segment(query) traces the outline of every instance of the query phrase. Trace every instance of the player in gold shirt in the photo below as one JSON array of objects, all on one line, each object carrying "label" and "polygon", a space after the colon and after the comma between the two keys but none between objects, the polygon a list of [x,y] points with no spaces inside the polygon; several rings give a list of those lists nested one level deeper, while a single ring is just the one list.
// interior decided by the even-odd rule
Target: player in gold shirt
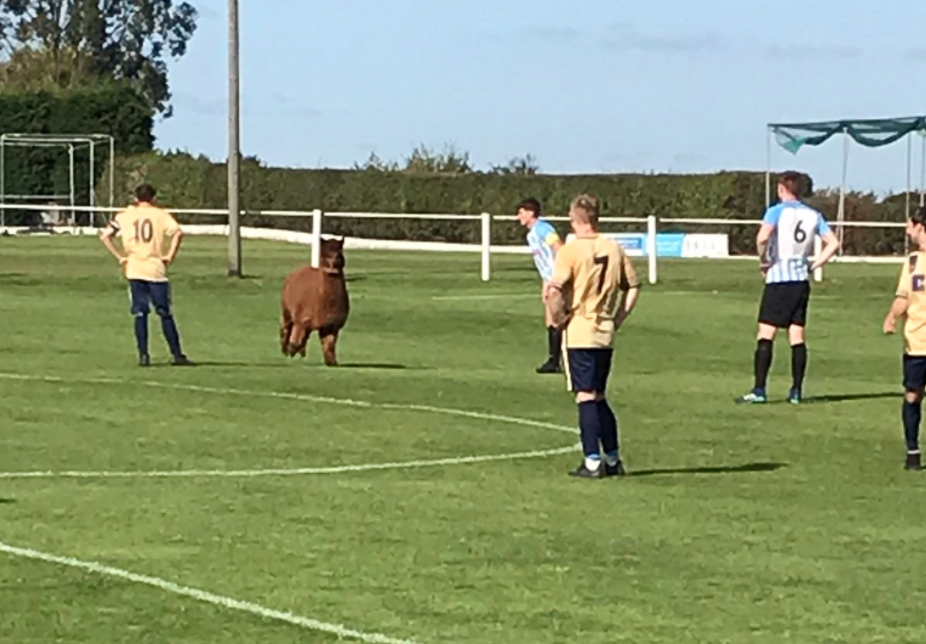
[{"label": "player in gold shirt", "polygon": [[[599,234],[597,230],[599,210],[597,199],[589,195],[580,195],[571,202],[570,219],[576,237],[561,248],[556,257],[548,304],[551,317],[560,327],[565,326],[566,370],[568,387],[575,393],[584,455],[584,462],[570,474],[576,477],[598,479],[607,476],[620,476],[625,473],[619,452],[617,419],[606,399],[606,389],[612,361],[614,335],[633,310],[638,298],[640,284],[628,257],[619,244]],[[604,452],[604,467],[601,462],[601,448]]]},{"label": "player in gold shirt", "polygon": [[[153,304],[155,311],[161,319],[162,329],[172,355],[172,364],[180,366],[192,364],[182,352],[179,334],[171,309],[170,286],[167,275],[167,268],[175,260],[182,238],[182,232],[173,215],[153,204],[157,193],[152,186],[145,184],[136,189],[136,203],[115,216],[101,233],[101,240],[104,245],[122,265],[129,284],[131,304],[131,312],[135,319],[135,332],[140,366],[150,366],[148,347],[148,324],[149,304]],[[118,250],[113,240],[116,236],[120,237],[124,254]],[[165,238],[171,239],[169,249],[164,252]]]},{"label": "player in gold shirt", "polygon": [[922,412],[922,401],[926,384],[926,208],[921,207],[907,222],[906,233],[918,248],[909,257],[901,271],[895,299],[884,321],[884,332],[891,335],[895,330],[897,321],[901,316],[905,316],[904,329],[903,384],[905,391],[905,399],[902,406],[902,417],[907,448],[905,469],[918,470],[922,469],[919,445],[919,434]]}]

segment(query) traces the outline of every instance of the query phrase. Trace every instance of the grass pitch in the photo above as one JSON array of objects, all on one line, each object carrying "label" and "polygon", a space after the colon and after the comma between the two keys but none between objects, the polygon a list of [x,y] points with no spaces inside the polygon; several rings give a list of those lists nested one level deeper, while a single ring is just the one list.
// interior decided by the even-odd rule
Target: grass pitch
[{"label": "grass pitch", "polygon": [[[307,259],[304,248],[254,242],[245,244],[247,280],[222,278],[224,242],[190,238],[174,271],[174,306],[186,350],[200,367],[136,369],[126,290],[115,265],[93,239],[0,239],[0,472],[177,472],[311,468],[302,474],[171,477],[0,478],[0,542],[122,569],[360,631],[427,644],[785,642],[924,642],[924,478],[901,470],[904,450],[899,418],[900,339],[881,336],[880,325],[896,281],[897,266],[842,265],[828,269],[828,281],[814,287],[810,313],[807,406],[783,405],[789,382],[789,351],[780,340],[771,377],[772,405],[735,407],[731,399],[749,389],[760,278],[753,262],[663,262],[660,286],[644,288],[638,308],[619,336],[610,395],[620,418],[623,454],[631,476],[620,481],[581,482],[565,477],[580,453],[460,464],[455,459],[567,448],[577,442],[576,413],[561,377],[533,374],[546,352],[538,283],[527,257],[497,257],[492,283],[480,283],[477,255],[348,253],[352,314],[339,346],[342,368],[325,369],[314,337],[306,362],[283,359],[277,345],[278,293],[283,276]],[[144,642],[336,642],[335,635],[201,602],[137,583],[0,553],[0,642],[18,644]],[[337,468],[440,459],[449,464],[334,472]],[[152,316],[152,359],[166,364],[166,349]]]}]

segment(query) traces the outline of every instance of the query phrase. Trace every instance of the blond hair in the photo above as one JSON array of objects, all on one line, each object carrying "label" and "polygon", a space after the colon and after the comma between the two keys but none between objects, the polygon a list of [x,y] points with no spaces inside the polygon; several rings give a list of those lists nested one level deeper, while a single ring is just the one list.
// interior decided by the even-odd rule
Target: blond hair
[{"label": "blond hair", "polygon": [[580,194],[573,199],[570,206],[570,216],[576,222],[590,225],[597,226],[599,214],[599,204],[597,198],[589,194]]}]

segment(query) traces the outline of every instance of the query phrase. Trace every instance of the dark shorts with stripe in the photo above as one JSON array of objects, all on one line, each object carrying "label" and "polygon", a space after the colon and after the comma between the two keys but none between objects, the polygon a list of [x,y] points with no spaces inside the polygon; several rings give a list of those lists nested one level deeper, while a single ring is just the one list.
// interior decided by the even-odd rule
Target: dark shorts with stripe
[{"label": "dark shorts with stripe", "polygon": [[131,279],[129,283],[129,288],[131,307],[131,313],[135,316],[148,315],[151,306],[153,306],[157,314],[163,317],[171,315],[171,295],[169,282],[156,282]]},{"label": "dark shorts with stripe", "polygon": [[567,376],[569,389],[574,392],[596,392],[605,393],[612,363],[613,348],[571,348],[566,350],[567,362]]},{"label": "dark shorts with stripe", "polygon": [[906,391],[917,391],[926,387],[926,356],[913,356],[905,354],[903,357],[903,386]]},{"label": "dark shorts with stripe", "polygon": [[766,284],[761,301],[758,319],[759,322],[780,328],[787,328],[793,325],[802,327],[806,325],[807,315],[811,288],[809,280],[800,282],[787,282]]}]

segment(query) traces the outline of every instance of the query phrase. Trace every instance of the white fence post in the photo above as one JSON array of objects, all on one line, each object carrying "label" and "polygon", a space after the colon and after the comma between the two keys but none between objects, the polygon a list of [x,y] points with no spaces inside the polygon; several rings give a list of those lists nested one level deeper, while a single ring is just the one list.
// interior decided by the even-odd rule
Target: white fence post
[{"label": "white fence post", "polygon": [[319,209],[312,210],[312,225],[311,258],[311,266],[318,269],[320,265],[321,247],[322,212],[320,209]]},{"label": "white fence post", "polygon": [[491,214],[483,212],[481,216],[481,277],[482,281],[486,282],[490,281],[491,273]]},{"label": "white fence post", "polygon": [[657,284],[657,237],[658,229],[656,216],[651,215],[647,217],[647,238],[648,280],[650,284]]},{"label": "white fence post", "polygon": [[[820,236],[815,236],[814,245],[814,259],[820,256],[822,252],[823,247],[822,240]],[[815,282],[822,282],[823,278],[823,268],[819,267],[814,271],[813,276]]]}]

